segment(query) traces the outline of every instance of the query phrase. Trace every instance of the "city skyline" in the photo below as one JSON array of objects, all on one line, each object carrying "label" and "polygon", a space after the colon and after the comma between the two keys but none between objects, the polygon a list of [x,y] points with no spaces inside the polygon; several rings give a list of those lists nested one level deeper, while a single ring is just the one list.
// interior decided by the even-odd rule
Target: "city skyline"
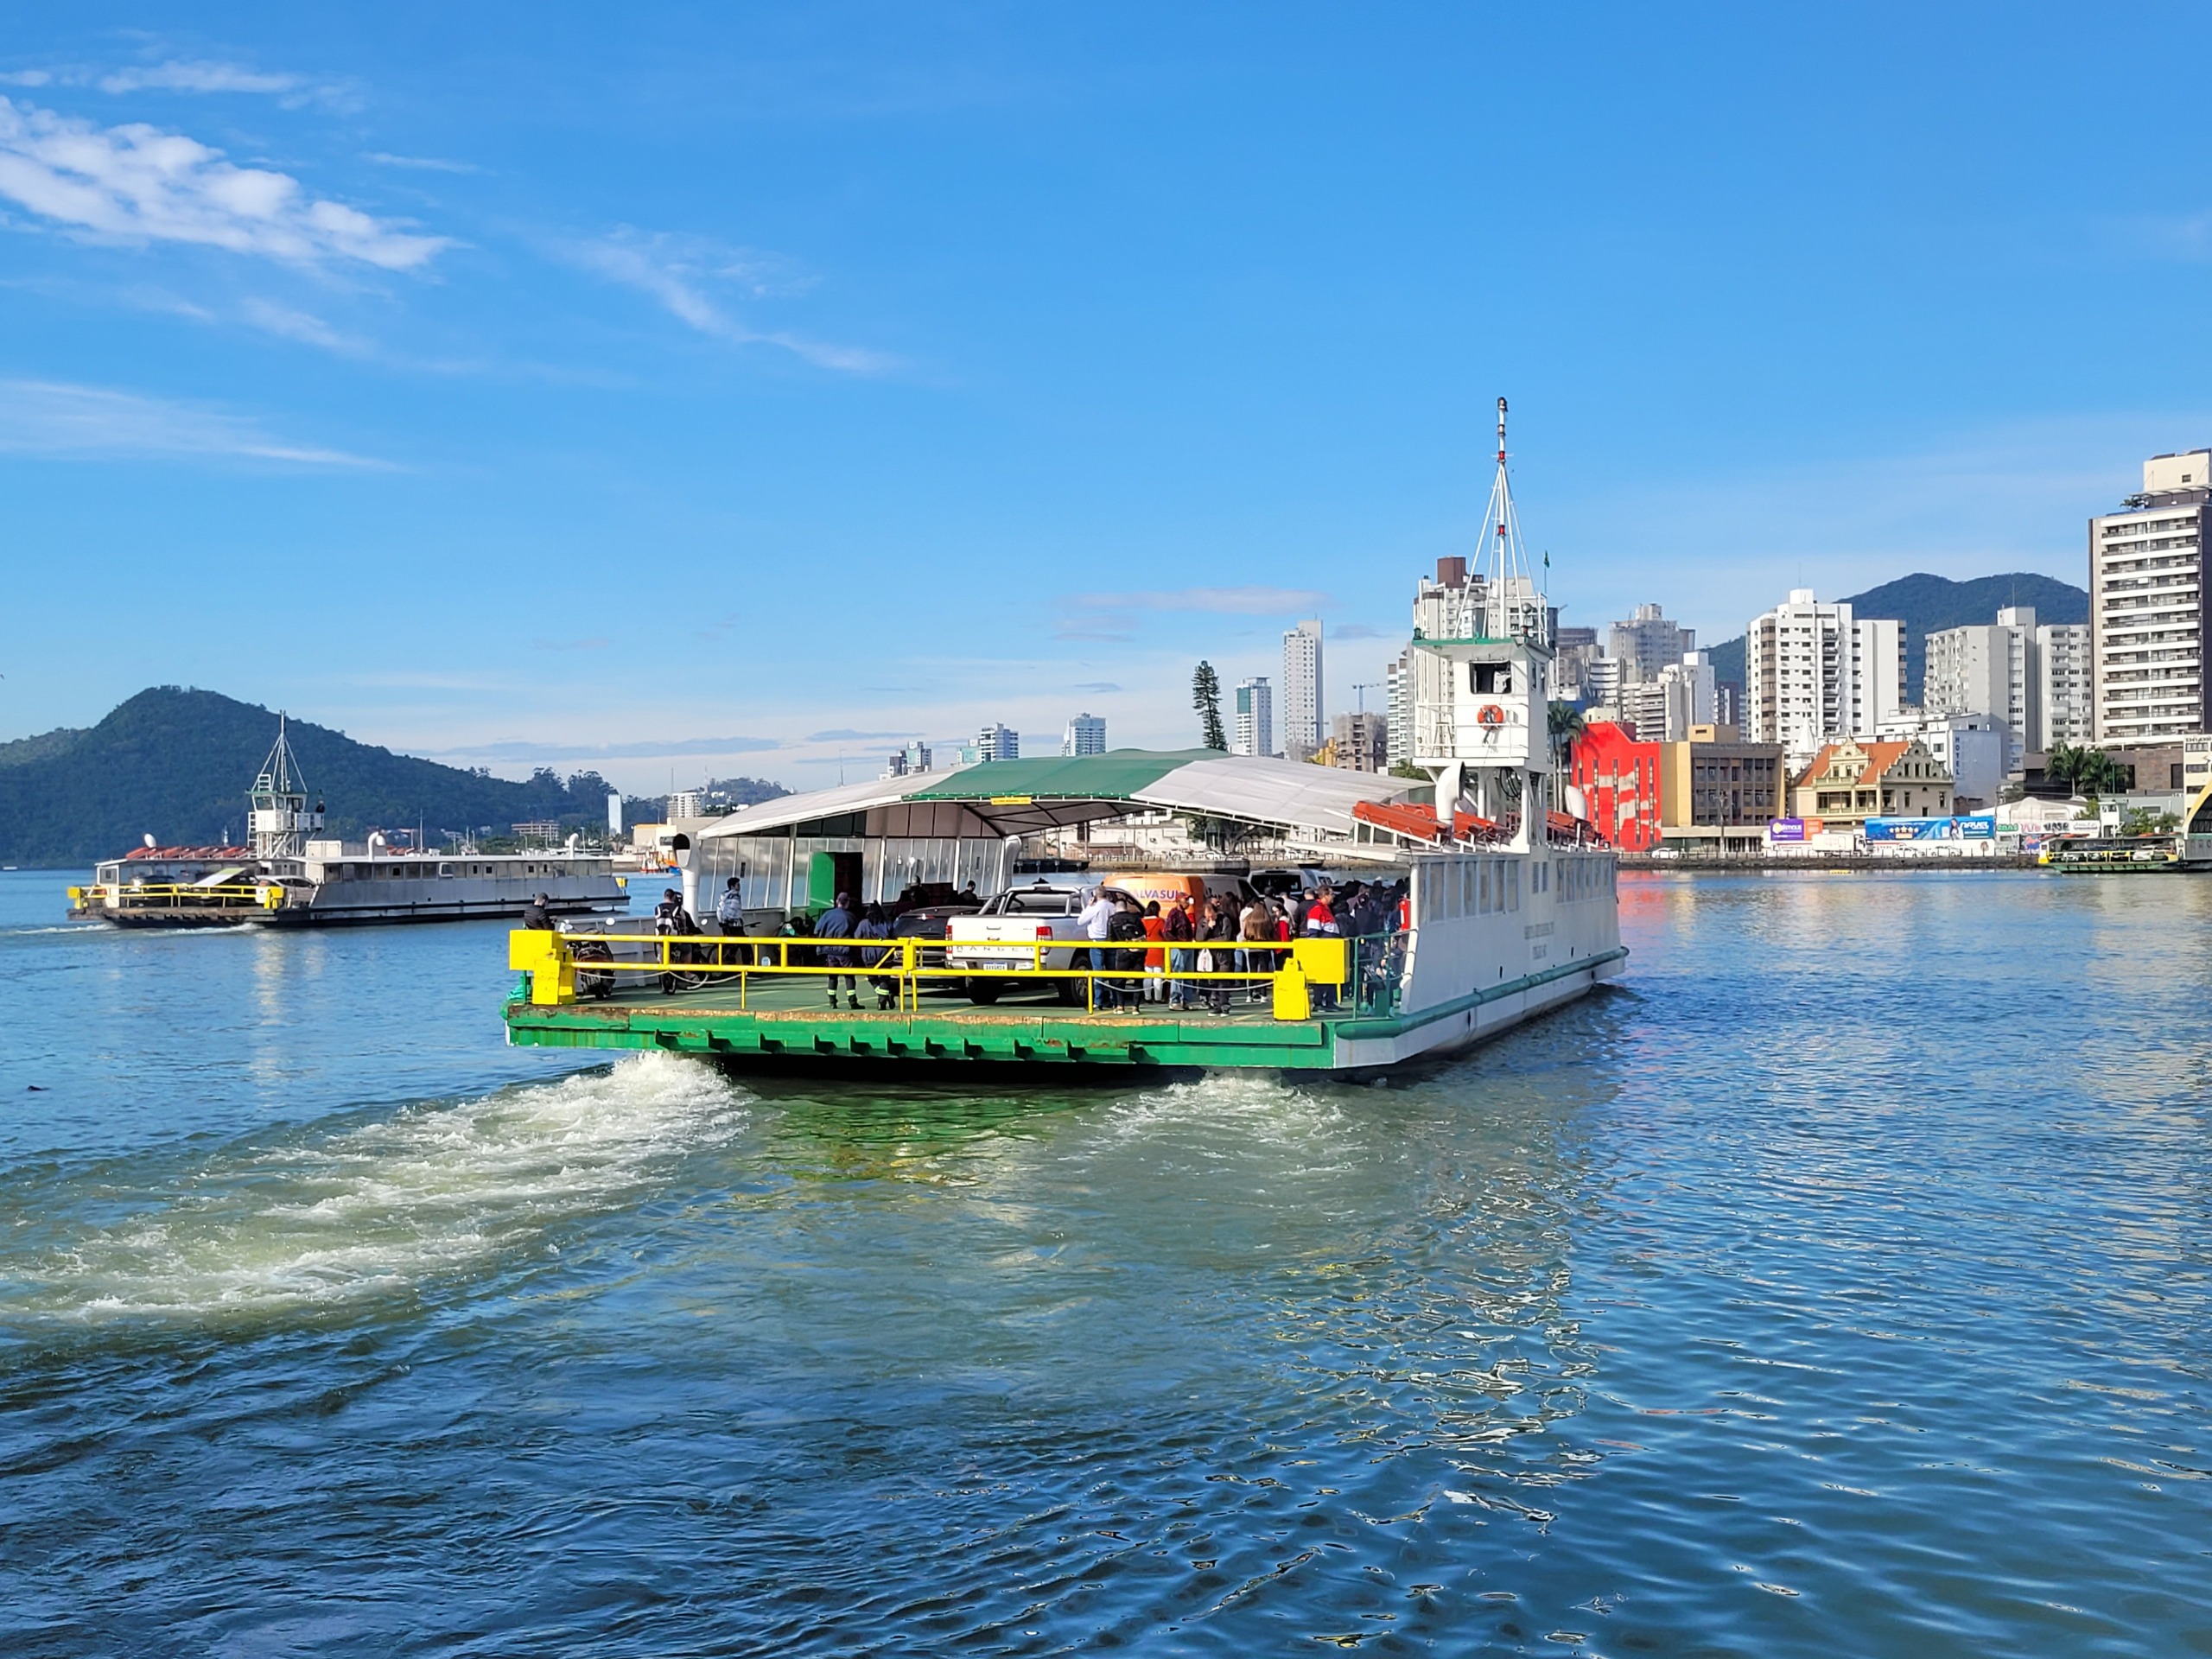
[{"label": "city skyline", "polygon": [[[959,28],[798,11],[620,22],[575,11],[389,12],[366,22],[251,7],[204,29],[48,13],[15,30],[0,67],[0,150],[8,159],[0,426],[14,618],[0,637],[0,740],[90,722],[146,683],[200,684],[461,765],[597,766],[629,788],[679,769],[777,771],[798,787],[989,715],[1041,740],[1086,707],[1133,746],[1186,742],[1179,687],[1202,654],[1229,684],[1279,672],[1282,631],[1319,616],[1336,684],[1382,683],[1411,573],[1480,553],[1491,404],[1510,395],[1516,486],[1529,546],[1571,625],[1630,616],[1656,563],[1675,571],[1665,602],[1704,641],[1734,636],[1744,590],[1849,593],[1894,575],[2022,569],[2080,580],[2079,518],[2145,456],[2212,434],[2190,317],[2203,279],[2202,205],[2142,159],[2185,145],[2186,116],[2159,100],[2092,111],[2073,91],[2161,39],[2155,20],[2009,11],[1998,60],[1973,84],[1923,75],[1863,19],[1664,20],[1620,7],[1572,22],[1424,11],[1389,19],[1084,18],[986,10]],[[281,591],[291,651],[238,653],[219,582],[177,582],[177,570],[249,571]],[[1912,16],[1929,53],[1991,51],[1975,19]],[[98,586],[124,596],[91,654],[62,626]],[[853,670],[803,673],[829,639]],[[1694,69],[1707,91],[1688,111],[1669,86]],[[139,165],[151,143],[177,164],[156,184]],[[1974,232],[1955,228],[1967,175]]]}]

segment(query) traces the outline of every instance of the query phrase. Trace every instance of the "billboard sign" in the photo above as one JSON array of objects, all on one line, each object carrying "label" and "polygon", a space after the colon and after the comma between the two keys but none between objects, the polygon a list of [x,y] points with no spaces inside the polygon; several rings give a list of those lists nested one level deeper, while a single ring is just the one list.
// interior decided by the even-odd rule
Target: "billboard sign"
[{"label": "billboard sign", "polygon": [[1768,831],[1769,841],[1775,842],[1799,842],[1806,840],[1807,828],[1805,821],[1796,818],[1782,818],[1770,821]]},{"label": "billboard sign", "polygon": [[1870,842],[1984,841],[1995,839],[1996,827],[1994,813],[1980,815],[1935,818],[1869,818],[1865,824],[1865,837]]}]

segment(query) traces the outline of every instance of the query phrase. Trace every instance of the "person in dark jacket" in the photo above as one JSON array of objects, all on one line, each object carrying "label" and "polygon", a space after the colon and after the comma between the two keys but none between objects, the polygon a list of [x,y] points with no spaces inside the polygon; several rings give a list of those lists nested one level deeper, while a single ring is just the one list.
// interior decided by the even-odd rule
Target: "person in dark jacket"
[{"label": "person in dark jacket", "polygon": [[[887,941],[893,936],[891,923],[883,906],[870,903],[854,929],[854,938]],[[878,1010],[887,1010],[893,1006],[899,981],[891,976],[875,976],[870,981],[876,992]],[[898,953],[884,949],[864,949],[859,951],[861,968],[879,968],[895,963]]]},{"label": "person in dark jacket", "polygon": [[551,900],[549,893],[540,893],[528,905],[522,914],[521,925],[524,930],[556,931],[556,925],[549,909]]},{"label": "person in dark jacket", "polygon": [[[1196,953],[1191,945],[1194,932],[1191,917],[1179,897],[1172,903],[1164,919],[1163,935],[1168,945],[1168,965],[1173,974],[1186,975],[1194,970]],[[1193,982],[1185,978],[1171,979],[1167,999],[1170,1007],[1182,1009],[1193,1006]]]},{"label": "person in dark jacket", "polygon": [[[849,939],[854,935],[856,919],[849,893],[837,893],[833,907],[821,917],[814,928],[816,937],[830,939]],[[828,976],[830,1002],[836,1007],[841,982],[846,990],[849,1007],[858,1009],[858,976],[834,972]],[[825,948],[821,955],[823,964],[834,969],[854,966],[854,952],[849,945],[836,944]]]}]

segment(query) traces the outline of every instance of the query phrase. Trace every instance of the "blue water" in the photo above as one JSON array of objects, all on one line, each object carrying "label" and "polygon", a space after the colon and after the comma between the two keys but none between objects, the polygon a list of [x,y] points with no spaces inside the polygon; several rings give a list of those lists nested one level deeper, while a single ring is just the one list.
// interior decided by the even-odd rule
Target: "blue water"
[{"label": "blue water", "polygon": [[1241,1076],[1099,1090],[746,1084],[671,1056],[598,1065],[499,1046],[504,944],[497,927],[141,938],[61,928],[55,875],[0,876],[0,1650],[10,1654],[1291,1653],[1314,1650],[1702,1655],[2159,1654],[2212,1651],[2212,1309],[2205,1270],[2212,1235],[2212,881],[1986,875],[1624,878],[1624,986],[1388,1090]]}]

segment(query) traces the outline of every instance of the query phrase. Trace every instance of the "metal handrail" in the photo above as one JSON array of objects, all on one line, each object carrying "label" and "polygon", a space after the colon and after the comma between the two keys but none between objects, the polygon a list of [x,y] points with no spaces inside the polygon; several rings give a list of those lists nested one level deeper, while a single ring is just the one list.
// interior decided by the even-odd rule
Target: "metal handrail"
[{"label": "metal handrail", "polygon": [[[1286,976],[1306,984],[1341,987],[1353,981],[1353,945],[1358,938],[1390,938],[1395,933],[1308,940],[1126,940],[1054,939],[941,942],[935,939],[805,935],[753,936],[588,933],[569,934],[541,929],[518,930],[510,936],[512,965],[528,969],[519,956],[532,934],[552,947],[548,957],[565,978],[578,974],[683,975],[737,978],[741,1011],[747,1009],[750,977],[842,977],[895,980],[899,1008],[918,1013],[924,982],[982,979],[1020,983],[1078,980],[1085,985],[1085,1010],[1096,1011],[1097,982],[1160,981],[1198,984],[1271,982]],[[1144,966],[1054,969],[1044,966],[1045,951],[1098,949],[1139,954],[1158,950],[1169,958],[1157,971]],[[948,943],[1030,957],[1028,966],[925,966],[918,960],[923,949],[940,949]],[[1176,969],[1169,952],[1274,953],[1281,962],[1274,969]],[[1317,944],[1342,946],[1338,977],[1319,977],[1300,960],[1323,954],[1299,949]],[[582,943],[652,946],[651,957],[581,956],[574,947]],[[791,950],[849,951],[855,959],[844,963],[791,961]],[[721,956],[732,946],[747,948],[754,961],[727,962]],[[773,962],[758,960],[762,950],[777,953]],[[693,960],[677,959],[679,947]]]}]

